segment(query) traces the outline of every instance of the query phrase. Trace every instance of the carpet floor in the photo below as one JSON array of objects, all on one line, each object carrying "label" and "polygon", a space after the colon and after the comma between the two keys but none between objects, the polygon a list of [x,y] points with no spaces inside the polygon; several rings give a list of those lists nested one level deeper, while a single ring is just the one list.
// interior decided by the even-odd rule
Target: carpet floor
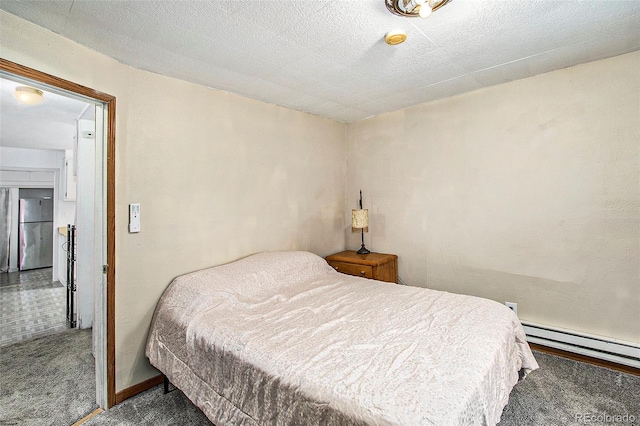
[{"label": "carpet floor", "polygon": [[71,329],[59,333],[22,342],[0,348],[0,425],[57,425],[70,425],[98,408],[95,396],[95,374],[94,359],[91,351],[92,333],[91,329],[81,330]]},{"label": "carpet floor", "polygon": [[[0,351],[0,425],[70,425],[96,409],[94,393],[93,358],[91,354],[91,333],[84,330],[71,330],[59,334],[13,345]],[[606,424],[638,424],[640,420],[640,377],[534,351],[541,368],[516,385],[502,415],[500,426]],[[178,389],[164,396],[162,386],[156,386],[86,421],[82,426],[103,425],[211,425],[206,417]]]}]

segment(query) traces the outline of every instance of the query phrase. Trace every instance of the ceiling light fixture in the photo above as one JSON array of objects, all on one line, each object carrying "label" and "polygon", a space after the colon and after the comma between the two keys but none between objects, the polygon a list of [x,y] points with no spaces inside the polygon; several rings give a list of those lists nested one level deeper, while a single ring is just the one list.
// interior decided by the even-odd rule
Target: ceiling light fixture
[{"label": "ceiling light fixture", "polygon": [[31,87],[25,86],[19,86],[15,88],[14,97],[19,101],[25,104],[30,105],[35,105],[39,104],[43,102],[43,91]]},{"label": "ceiling light fixture", "polygon": [[392,13],[400,16],[413,17],[419,16],[422,18],[426,18],[430,16],[432,12],[437,10],[451,1],[452,0],[385,0],[385,4],[388,10]]}]

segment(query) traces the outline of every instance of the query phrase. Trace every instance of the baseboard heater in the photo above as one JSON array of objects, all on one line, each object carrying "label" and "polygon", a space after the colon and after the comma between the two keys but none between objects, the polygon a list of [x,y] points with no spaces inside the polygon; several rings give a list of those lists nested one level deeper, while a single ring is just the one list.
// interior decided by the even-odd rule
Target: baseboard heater
[{"label": "baseboard heater", "polygon": [[522,323],[526,334],[528,342],[537,344],[608,361],[633,367],[640,368],[640,345],[629,342],[605,338],[601,336],[597,336],[524,321]]}]

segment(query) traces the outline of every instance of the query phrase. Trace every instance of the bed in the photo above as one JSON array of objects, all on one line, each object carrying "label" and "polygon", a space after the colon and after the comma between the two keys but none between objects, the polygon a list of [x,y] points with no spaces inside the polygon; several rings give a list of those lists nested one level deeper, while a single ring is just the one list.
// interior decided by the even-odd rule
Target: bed
[{"label": "bed", "polygon": [[497,424],[514,384],[538,366],[526,342],[521,324],[511,310],[499,303],[486,299],[381,282],[338,273],[320,257],[308,252],[269,252],[254,255],[232,263],[184,275],[175,279],[161,297],[153,317],[146,352],[151,364],[157,368],[217,425],[434,425]]}]

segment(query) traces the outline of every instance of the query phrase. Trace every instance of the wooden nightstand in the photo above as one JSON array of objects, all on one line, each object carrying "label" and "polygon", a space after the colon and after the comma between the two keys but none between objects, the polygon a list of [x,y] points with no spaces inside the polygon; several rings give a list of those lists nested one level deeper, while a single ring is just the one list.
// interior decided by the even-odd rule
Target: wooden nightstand
[{"label": "wooden nightstand", "polygon": [[368,278],[382,281],[398,283],[398,272],[397,255],[391,254],[373,253],[362,255],[357,254],[355,251],[344,251],[326,257],[327,262],[338,271],[346,274]]}]

